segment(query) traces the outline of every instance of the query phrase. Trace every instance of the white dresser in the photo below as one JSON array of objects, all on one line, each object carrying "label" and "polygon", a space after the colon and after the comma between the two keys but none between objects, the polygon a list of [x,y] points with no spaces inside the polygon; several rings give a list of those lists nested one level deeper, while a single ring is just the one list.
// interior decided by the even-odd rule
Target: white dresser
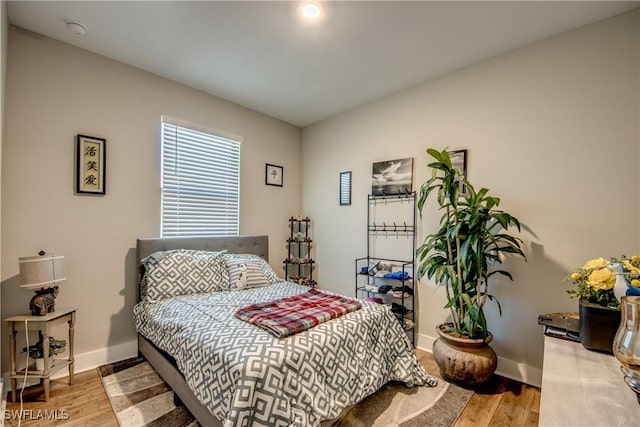
[{"label": "white dresser", "polygon": [[580,426],[640,426],[640,405],[635,394],[624,382],[620,364],[614,356],[587,350],[579,343],[559,339],[545,336],[545,341],[539,426],[559,427]]}]

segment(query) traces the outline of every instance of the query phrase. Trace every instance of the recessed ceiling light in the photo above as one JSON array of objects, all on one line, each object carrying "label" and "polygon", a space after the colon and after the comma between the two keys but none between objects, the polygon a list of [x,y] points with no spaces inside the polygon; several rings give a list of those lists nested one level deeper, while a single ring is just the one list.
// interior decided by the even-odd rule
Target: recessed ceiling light
[{"label": "recessed ceiling light", "polygon": [[315,3],[306,3],[302,8],[302,12],[305,17],[309,18],[314,19],[319,17],[321,12],[320,7]]},{"label": "recessed ceiling light", "polygon": [[75,34],[80,35],[84,35],[87,31],[86,27],[83,25],[75,21],[71,20],[66,20],[65,23],[69,31]]}]

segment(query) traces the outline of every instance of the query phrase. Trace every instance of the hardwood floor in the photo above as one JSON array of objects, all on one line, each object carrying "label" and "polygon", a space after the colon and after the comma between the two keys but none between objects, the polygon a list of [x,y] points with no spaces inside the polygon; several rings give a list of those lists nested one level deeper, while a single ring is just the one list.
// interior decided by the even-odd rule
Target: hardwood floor
[{"label": "hardwood floor", "polygon": [[[114,427],[118,425],[96,369],[75,375],[75,383],[70,387],[65,379],[51,381],[50,400],[46,403],[40,389],[24,391],[24,410],[31,410],[22,421],[22,425],[31,427],[42,426],[62,425],[66,427],[79,426]],[[489,382],[478,389],[453,427],[512,426],[538,426],[540,400],[540,389],[495,375]],[[417,354],[421,363],[429,373],[439,377],[439,371],[431,354],[417,349]],[[7,411],[17,411],[21,408],[19,403],[7,402]],[[10,417],[5,420],[5,425],[13,427],[18,425],[17,420]],[[48,421],[42,418],[47,415],[51,418]],[[51,420],[56,414],[59,420]],[[68,419],[59,419],[64,417],[65,411]],[[30,420],[39,416],[40,420]]]},{"label": "hardwood floor", "polygon": [[[67,427],[84,426],[119,427],[97,371],[96,369],[74,374],[74,384],[69,387],[67,378],[50,381],[50,398],[48,402],[44,402],[44,394],[41,387],[37,386],[26,390],[23,394],[25,412],[21,424],[23,426],[53,426],[63,425]],[[5,426],[13,427],[18,425],[18,419],[11,416],[14,412],[20,410],[19,396],[17,403],[7,402],[8,415],[5,419]]]},{"label": "hardwood floor", "polygon": [[[512,427],[538,426],[541,389],[496,375],[492,379],[476,390],[473,396],[453,427],[507,426]],[[440,378],[439,369],[431,353],[419,350],[415,350],[421,363],[430,374]]]}]

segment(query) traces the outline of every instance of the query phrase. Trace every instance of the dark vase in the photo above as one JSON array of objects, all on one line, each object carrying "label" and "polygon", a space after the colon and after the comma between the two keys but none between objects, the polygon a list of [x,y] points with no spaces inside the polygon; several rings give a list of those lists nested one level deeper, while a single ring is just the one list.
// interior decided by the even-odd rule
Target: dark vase
[{"label": "dark vase", "polygon": [[591,303],[585,299],[581,299],[579,303],[580,325],[580,336],[582,345],[587,349],[613,354],[612,348],[614,338],[620,324],[621,314],[620,310],[611,309],[600,305]]}]

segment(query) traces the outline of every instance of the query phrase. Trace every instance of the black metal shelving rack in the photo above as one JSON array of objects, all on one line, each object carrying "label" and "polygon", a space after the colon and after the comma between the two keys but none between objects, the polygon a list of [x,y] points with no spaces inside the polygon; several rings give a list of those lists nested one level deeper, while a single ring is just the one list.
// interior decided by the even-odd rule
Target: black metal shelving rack
[{"label": "black metal shelving rack", "polygon": [[[383,299],[383,303],[392,305],[392,311],[402,326],[414,346],[416,345],[415,329],[416,323],[415,303],[414,298],[416,297],[413,276],[415,271],[416,233],[416,192],[411,192],[388,195],[368,195],[367,225],[367,256],[355,260],[355,272],[356,296],[362,298],[375,297]],[[372,240],[381,237],[408,237],[411,253],[407,258],[395,259],[378,257],[373,254]],[[406,204],[407,209],[412,209],[407,221],[376,224],[372,219],[372,210],[379,204],[395,204]],[[372,275],[367,272],[362,272],[363,267],[369,267],[378,263],[392,264],[402,276],[409,275],[407,279],[389,279]],[[390,292],[382,293],[372,290],[382,285],[387,285],[397,288],[406,286],[412,290],[412,294],[406,297],[403,291],[401,297],[393,297]]]},{"label": "black metal shelving rack", "polygon": [[296,218],[291,217],[289,220],[290,236],[287,240],[288,255],[284,262],[285,278],[288,281],[315,288],[317,283],[313,278],[313,273],[315,261],[311,257],[311,246],[312,240],[309,236],[310,232],[310,224],[311,220],[307,217],[303,218],[300,217]]}]

